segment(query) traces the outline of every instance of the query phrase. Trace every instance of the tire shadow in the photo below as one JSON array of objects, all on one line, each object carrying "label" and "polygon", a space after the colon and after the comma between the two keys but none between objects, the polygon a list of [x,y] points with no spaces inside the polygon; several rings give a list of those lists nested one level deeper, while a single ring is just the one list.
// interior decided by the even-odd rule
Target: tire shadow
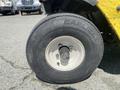
[{"label": "tire shadow", "polygon": [[76,89],[69,87],[61,87],[57,89],[55,90],[76,90]]},{"label": "tire shadow", "polygon": [[120,74],[120,46],[116,45],[105,45],[105,51],[103,59],[100,65],[99,64],[99,68],[103,69],[104,71],[109,73],[112,74]]}]

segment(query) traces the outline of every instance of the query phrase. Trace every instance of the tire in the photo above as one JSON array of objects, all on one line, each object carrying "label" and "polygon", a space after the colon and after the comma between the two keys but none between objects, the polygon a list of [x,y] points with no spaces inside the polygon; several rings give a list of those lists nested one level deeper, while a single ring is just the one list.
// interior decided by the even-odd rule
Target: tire
[{"label": "tire", "polygon": [[[102,60],[104,49],[103,41],[102,37],[100,33],[94,24],[85,18],[81,16],[76,15],[74,14],[65,13],[61,14],[57,14],[51,15],[46,18],[36,25],[28,40],[26,49],[26,53],[29,65],[30,65],[32,69],[35,73],[37,77],[41,80],[49,83],[64,84],[74,83],[82,81],[88,78],[98,66]],[[59,43],[57,42],[63,42],[58,45],[59,58],[58,58],[60,62],[58,65],[56,58],[57,54],[55,57],[54,54],[55,49],[57,46],[55,45]],[[73,42],[73,44],[72,48],[70,48],[69,43],[72,45]],[[71,57],[73,53],[75,55],[75,57]],[[75,52],[78,50],[79,53]],[[85,57],[83,58],[81,60],[81,57]],[[69,62],[73,62],[74,63],[69,63]],[[52,53],[51,55],[48,53]],[[51,64],[56,63],[53,65]],[[59,53],[62,52],[62,54]],[[76,61],[77,63],[74,62]]]},{"label": "tire", "polygon": [[14,9],[12,12],[11,10],[11,15],[15,15],[16,14]]},{"label": "tire", "polygon": [[24,15],[23,11],[20,11],[22,17]]},{"label": "tire", "polygon": [[15,14],[19,14],[19,11],[17,10],[16,9]]},{"label": "tire", "polygon": [[4,12],[2,12],[2,15],[8,15],[8,13]]}]

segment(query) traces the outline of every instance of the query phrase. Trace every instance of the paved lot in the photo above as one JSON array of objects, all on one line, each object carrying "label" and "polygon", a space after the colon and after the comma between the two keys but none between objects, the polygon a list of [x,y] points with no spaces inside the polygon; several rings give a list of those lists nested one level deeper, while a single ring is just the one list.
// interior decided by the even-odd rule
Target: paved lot
[{"label": "paved lot", "polygon": [[73,88],[77,90],[120,90],[120,48],[113,46],[109,45],[105,52],[105,55],[101,64],[99,67],[93,74],[90,78],[80,83],[73,84],[67,85],[53,85],[40,81],[36,78],[34,74],[29,67],[27,61],[25,53],[25,50],[26,42],[31,31],[34,25],[44,17],[44,16],[37,15],[33,15],[23,16],[15,15],[17,16],[0,16],[0,90],[57,90],[57,88],[62,87],[69,87]]}]

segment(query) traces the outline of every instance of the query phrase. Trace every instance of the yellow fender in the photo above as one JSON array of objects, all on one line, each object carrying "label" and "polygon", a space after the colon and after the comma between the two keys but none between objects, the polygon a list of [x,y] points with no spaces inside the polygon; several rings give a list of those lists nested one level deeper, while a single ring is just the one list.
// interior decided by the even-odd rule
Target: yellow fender
[{"label": "yellow fender", "polygon": [[108,22],[111,26],[115,32],[119,39],[120,41],[120,11],[117,11],[117,7],[120,6],[120,0],[99,0],[97,4],[98,9],[99,8],[106,18]]}]

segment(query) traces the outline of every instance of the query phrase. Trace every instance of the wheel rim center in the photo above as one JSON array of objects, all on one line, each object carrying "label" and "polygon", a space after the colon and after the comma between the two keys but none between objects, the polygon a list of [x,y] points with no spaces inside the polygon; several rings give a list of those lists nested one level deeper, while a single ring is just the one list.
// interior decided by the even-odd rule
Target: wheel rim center
[{"label": "wheel rim center", "polygon": [[65,66],[69,64],[68,63],[70,58],[70,48],[67,46],[63,46],[65,45],[59,47],[60,60],[61,65]]},{"label": "wheel rim center", "polygon": [[45,57],[48,64],[53,68],[60,71],[68,71],[72,70],[76,68],[83,62],[85,55],[85,50],[84,46],[80,40],[71,36],[61,36],[57,37],[50,42],[47,46],[45,52]]}]

